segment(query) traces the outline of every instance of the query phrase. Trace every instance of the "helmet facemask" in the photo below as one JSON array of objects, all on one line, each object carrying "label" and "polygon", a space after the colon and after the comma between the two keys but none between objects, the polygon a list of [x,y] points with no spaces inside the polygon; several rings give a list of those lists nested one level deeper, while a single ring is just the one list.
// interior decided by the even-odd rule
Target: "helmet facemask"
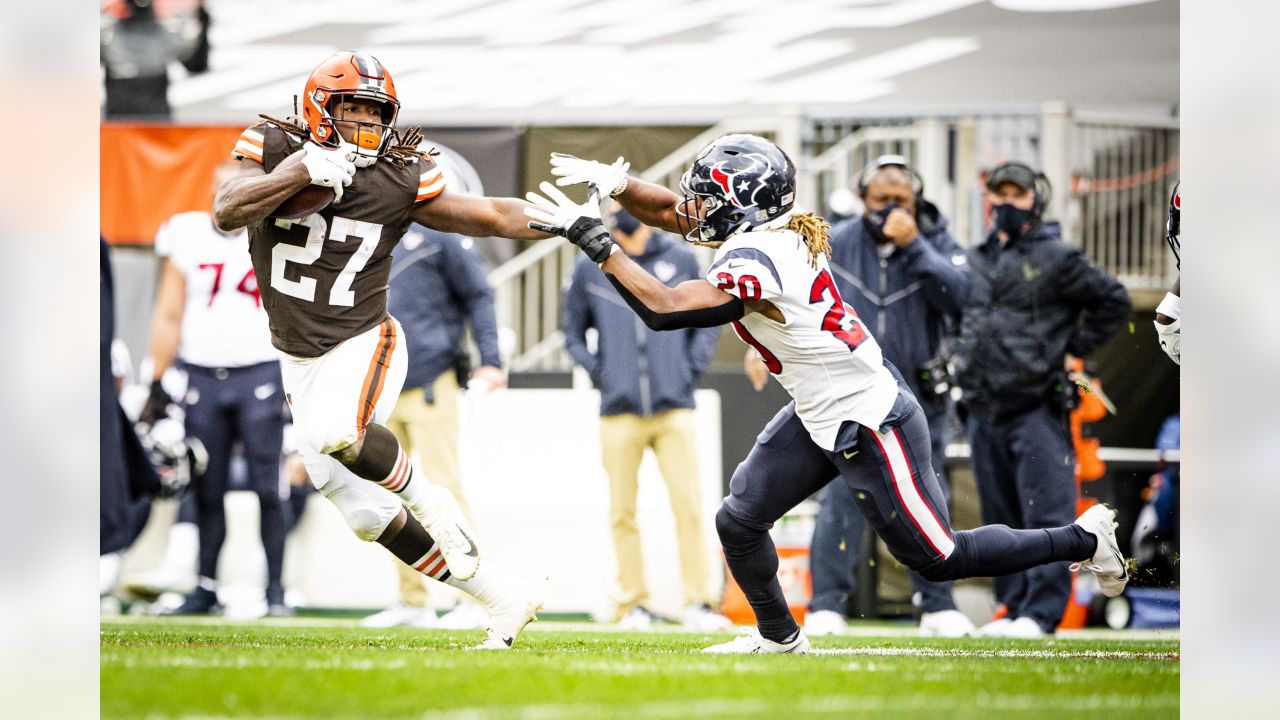
[{"label": "helmet facemask", "polygon": [[[336,148],[344,142],[353,145],[357,167],[367,167],[383,156],[396,144],[397,132],[394,125],[399,109],[398,101],[384,94],[377,94],[366,91],[326,92],[327,98],[319,107],[321,119],[314,133],[327,139],[320,144]],[[343,119],[341,107],[343,100],[360,99],[376,102],[380,107],[380,123],[365,119]],[[349,130],[353,141],[347,141],[342,131]]]},{"label": "helmet facemask", "polygon": [[795,198],[795,166],[781,149],[766,139],[749,135],[728,135],[714,141],[704,148],[679,183],[684,199],[676,208],[677,224],[688,241],[698,244],[719,245],[737,233],[765,226],[790,212]]},{"label": "helmet facemask", "polygon": [[697,193],[691,187],[690,175],[687,171],[680,181],[680,189],[684,199],[677,204],[675,212],[677,227],[687,241],[695,244],[718,246],[743,227],[746,214],[743,210],[728,203],[720,197],[711,193]]},{"label": "helmet facemask", "polygon": [[[315,69],[308,79],[302,98],[302,115],[312,141],[326,147],[351,146],[358,167],[367,167],[401,143],[395,127],[399,105],[393,81],[387,69],[373,56],[357,51],[343,51],[330,56]],[[378,103],[378,120],[349,120],[341,117],[341,103],[358,99]],[[347,142],[339,128],[348,130],[353,140]]]}]

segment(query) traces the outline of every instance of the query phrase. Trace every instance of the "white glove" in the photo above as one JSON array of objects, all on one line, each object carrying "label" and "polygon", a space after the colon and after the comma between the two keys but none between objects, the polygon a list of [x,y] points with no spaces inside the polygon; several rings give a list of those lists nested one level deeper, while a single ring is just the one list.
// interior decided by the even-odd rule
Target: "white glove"
[{"label": "white glove", "polygon": [[562,187],[570,185],[586,183],[593,184],[615,198],[624,191],[627,185],[629,164],[620,156],[612,165],[590,160],[584,160],[571,155],[552,152],[550,158],[552,174],[558,176],[555,184]]},{"label": "white glove", "polygon": [[526,197],[535,207],[524,207],[524,213],[534,220],[527,225],[533,229],[563,236],[580,249],[594,262],[603,263],[617,247],[602,222],[598,188],[593,184],[588,184],[588,198],[585,204],[575,203],[556,187],[545,181],[540,184],[541,189],[551,200],[532,192],[527,193]]},{"label": "white glove", "polygon": [[1157,313],[1174,319],[1172,323],[1165,325],[1157,321],[1153,322],[1162,349],[1176,364],[1180,365],[1180,297],[1168,292],[1156,309]]},{"label": "white glove", "polygon": [[354,154],[350,147],[326,148],[311,142],[304,144],[304,154],[301,162],[310,174],[312,184],[332,188],[335,193],[335,205],[341,198],[345,187],[350,185],[356,170],[356,166],[352,159]]},{"label": "white glove", "polygon": [[575,203],[556,187],[545,181],[540,184],[540,188],[546,197],[533,192],[526,193],[526,199],[536,207],[525,207],[523,212],[541,226],[536,229],[561,235],[565,235],[569,227],[582,218],[598,220],[602,219],[598,190],[594,185],[589,185],[588,197],[586,202],[582,204]]}]

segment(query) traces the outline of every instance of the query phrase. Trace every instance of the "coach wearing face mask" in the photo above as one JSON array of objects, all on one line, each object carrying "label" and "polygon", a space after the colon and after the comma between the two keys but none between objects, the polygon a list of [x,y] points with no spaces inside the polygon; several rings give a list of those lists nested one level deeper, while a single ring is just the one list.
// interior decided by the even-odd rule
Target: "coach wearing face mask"
[{"label": "coach wearing face mask", "polygon": [[[1043,221],[1042,215],[1049,202],[1050,186],[1044,175],[1020,162],[1005,162],[991,171],[986,182],[994,225],[983,243],[967,251],[974,281],[962,318],[956,365],[984,523],[1029,529],[1065,525],[1075,517],[1074,460],[1067,415],[1076,393],[1064,370],[1067,353],[1081,358],[1094,351],[1122,327],[1131,309],[1128,296],[1122,284],[1091,264],[1082,251],[1062,241],[1059,223]],[[1007,617],[983,627],[982,635],[1009,637],[1039,637],[1053,632],[1065,609],[1071,584],[1066,562],[994,579],[997,600],[1009,608]]]}]

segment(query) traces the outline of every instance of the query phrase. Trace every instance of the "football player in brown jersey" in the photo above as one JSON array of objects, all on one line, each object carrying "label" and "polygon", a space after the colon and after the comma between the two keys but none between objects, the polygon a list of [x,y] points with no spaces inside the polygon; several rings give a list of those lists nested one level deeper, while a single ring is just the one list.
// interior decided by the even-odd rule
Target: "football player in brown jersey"
[{"label": "football player in brown jersey", "polygon": [[[307,79],[300,123],[270,119],[245,130],[231,154],[242,162],[239,172],[218,188],[214,217],[220,228],[248,227],[253,266],[269,318],[273,344],[280,351],[284,383],[308,472],[318,490],[336,505],[359,538],[378,541],[402,561],[425,574],[471,594],[488,607],[492,619],[483,648],[507,648],[541,605],[527,590],[486,563],[483,568],[469,529],[450,491],[415,477],[410,459],[381,421],[390,415],[406,375],[406,352],[398,322],[386,310],[392,250],[412,220],[434,229],[470,235],[534,239],[548,236],[527,227],[522,200],[471,196],[446,190],[446,180],[429,153],[419,152],[420,132],[396,129],[399,104],[390,72],[374,57],[362,52],[339,52],[322,62]],[[271,217],[280,203],[311,183],[334,189],[335,201],[313,214],[290,220]],[[281,164],[296,153],[302,162]]]}]

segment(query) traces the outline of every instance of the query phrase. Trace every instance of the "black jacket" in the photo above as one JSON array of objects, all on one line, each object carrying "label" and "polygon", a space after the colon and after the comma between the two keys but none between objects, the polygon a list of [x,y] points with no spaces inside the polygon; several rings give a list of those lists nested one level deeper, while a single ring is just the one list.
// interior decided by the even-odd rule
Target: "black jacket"
[{"label": "black jacket", "polygon": [[963,390],[964,403],[969,410],[1000,419],[1024,412],[1048,400],[1065,396],[1064,354],[1086,357],[1119,330],[1127,318],[1132,305],[1122,284],[1091,264],[1082,251],[1061,241],[1058,223],[1046,223],[1002,247],[993,231],[981,245],[968,249],[973,285],[963,314],[957,360],[957,378]]}]

